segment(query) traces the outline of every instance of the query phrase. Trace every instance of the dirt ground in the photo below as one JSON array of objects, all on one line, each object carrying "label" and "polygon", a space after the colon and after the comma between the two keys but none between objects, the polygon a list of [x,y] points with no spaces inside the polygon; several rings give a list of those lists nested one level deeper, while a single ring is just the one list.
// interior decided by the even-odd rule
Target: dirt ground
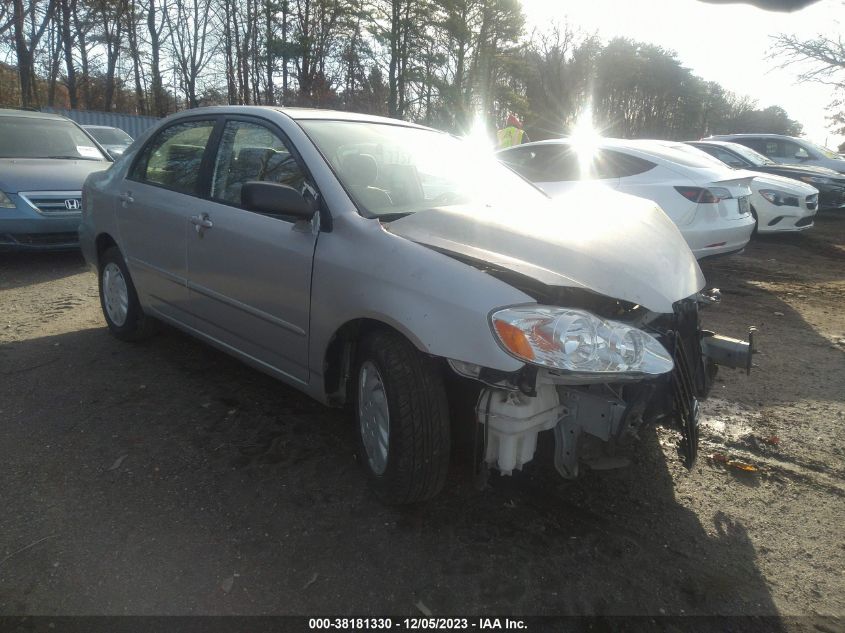
[{"label": "dirt ground", "polygon": [[457,459],[445,493],[426,505],[398,510],[381,505],[370,492],[354,458],[354,430],[347,413],[329,409],[171,328],[142,344],[124,344],[108,335],[100,312],[95,278],[78,254],[0,255],[0,614],[370,614],[419,615],[422,605],[434,613],[659,615],[722,614],[805,616],[765,625],[777,629],[843,630],[845,621],[845,215],[821,217],[807,234],[755,239],[745,253],[703,265],[709,284],[722,288],[724,301],[704,314],[708,328],[741,337],[749,324],[758,327],[758,366],[749,378],[741,371],[723,371],[705,408],[701,455],[696,469],[685,471],[676,452],[676,433],[662,428],[646,434],[628,469],[590,472],[574,483],[557,478],[547,454],[510,478],[492,476],[485,491],[475,490],[468,465]]}]

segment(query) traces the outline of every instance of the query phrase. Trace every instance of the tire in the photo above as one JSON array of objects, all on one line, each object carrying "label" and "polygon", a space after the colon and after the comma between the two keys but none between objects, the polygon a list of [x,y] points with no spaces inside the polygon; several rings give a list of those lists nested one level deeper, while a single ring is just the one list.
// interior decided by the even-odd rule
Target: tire
[{"label": "tire", "polygon": [[[429,499],[437,495],[444,485],[448,471],[450,450],[450,426],[448,402],[441,372],[432,359],[423,355],[403,337],[395,333],[380,331],[366,335],[359,347],[354,377],[354,407],[358,436],[358,456],[379,499],[388,504],[408,504]],[[384,411],[384,402],[388,413],[386,456],[382,455],[384,444],[383,427],[372,421],[380,418],[372,412]],[[382,392],[378,397],[379,384]]]},{"label": "tire", "polygon": [[[104,251],[99,260],[98,280],[101,308],[109,330],[116,338],[126,341],[136,341],[150,337],[156,331],[156,322],[150,317],[144,314],[138,299],[137,293],[124,260],[118,248],[113,246]],[[121,290],[121,279],[124,286],[125,294]],[[120,303],[123,307],[115,307]],[[121,296],[126,302],[120,300]]]}]

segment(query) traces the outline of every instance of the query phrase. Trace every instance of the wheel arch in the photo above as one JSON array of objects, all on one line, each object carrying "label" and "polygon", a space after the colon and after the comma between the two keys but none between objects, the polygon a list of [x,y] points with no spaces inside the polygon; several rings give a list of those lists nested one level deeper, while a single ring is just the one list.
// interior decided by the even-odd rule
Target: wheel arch
[{"label": "wheel arch", "polygon": [[115,239],[107,232],[101,232],[95,239],[95,249],[97,260],[97,267],[99,265],[102,255],[108,248],[113,247],[119,248]]},{"label": "wheel arch", "polygon": [[388,319],[372,317],[361,317],[347,321],[337,328],[330,338],[323,355],[322,376],[324,394],[328,403],[335,406],[343,406],[350,400],[350,380],[358,342],[369,333],[379,330],[393,332],[403,337],[421,352],[426,353],[425,345],[399,324],[394,324]]}]

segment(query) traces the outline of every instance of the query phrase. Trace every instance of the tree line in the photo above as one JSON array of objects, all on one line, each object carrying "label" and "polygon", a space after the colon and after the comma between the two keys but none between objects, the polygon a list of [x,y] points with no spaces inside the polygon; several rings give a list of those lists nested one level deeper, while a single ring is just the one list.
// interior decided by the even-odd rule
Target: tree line
[{"label": "tree line", "polygon": [[247,104],[324,107],[387,115],[462,134],[480,120],[489,130],[500,126],[509,111],[520,115],[532,139],[562,135],[588,103],[605,134],[624,137],[695,138],[712,133],[748,131],[800,133],[800,126],[778,107],[759,109],[756,102],[694,75],[673,52],[655,45],[619,38],[606,42],[562,24],[529,32],[519,0],[26,0],[0,0],[0,75],[0,104],[13,107],[65,107],[161,116],[186,108],[215,104]]}]

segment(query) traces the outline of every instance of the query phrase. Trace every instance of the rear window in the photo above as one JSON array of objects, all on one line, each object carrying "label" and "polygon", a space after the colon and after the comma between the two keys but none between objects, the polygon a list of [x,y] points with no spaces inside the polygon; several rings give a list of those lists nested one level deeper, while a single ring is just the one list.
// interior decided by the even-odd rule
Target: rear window
[{"label": "rear window", "polygon": [[106,145],[129,145],[133,141],[132,137],[122,130],[114,128],[85,128],[99,143]]},{"label": "rear window", "polygon": [[102,161],[108,160],[91,140],[78,126],[67,120],[19,116],[0,116],[0,158],[25,158],[78,159]]},{"label": "rear window", "polygon": [[714,163],[724,167],[722,163],[713,157],[695,148],[683,144],[673,145],[666,145],[653,143],[639,145],[638,148],[658,158],[692,168],[714,168]]}]

